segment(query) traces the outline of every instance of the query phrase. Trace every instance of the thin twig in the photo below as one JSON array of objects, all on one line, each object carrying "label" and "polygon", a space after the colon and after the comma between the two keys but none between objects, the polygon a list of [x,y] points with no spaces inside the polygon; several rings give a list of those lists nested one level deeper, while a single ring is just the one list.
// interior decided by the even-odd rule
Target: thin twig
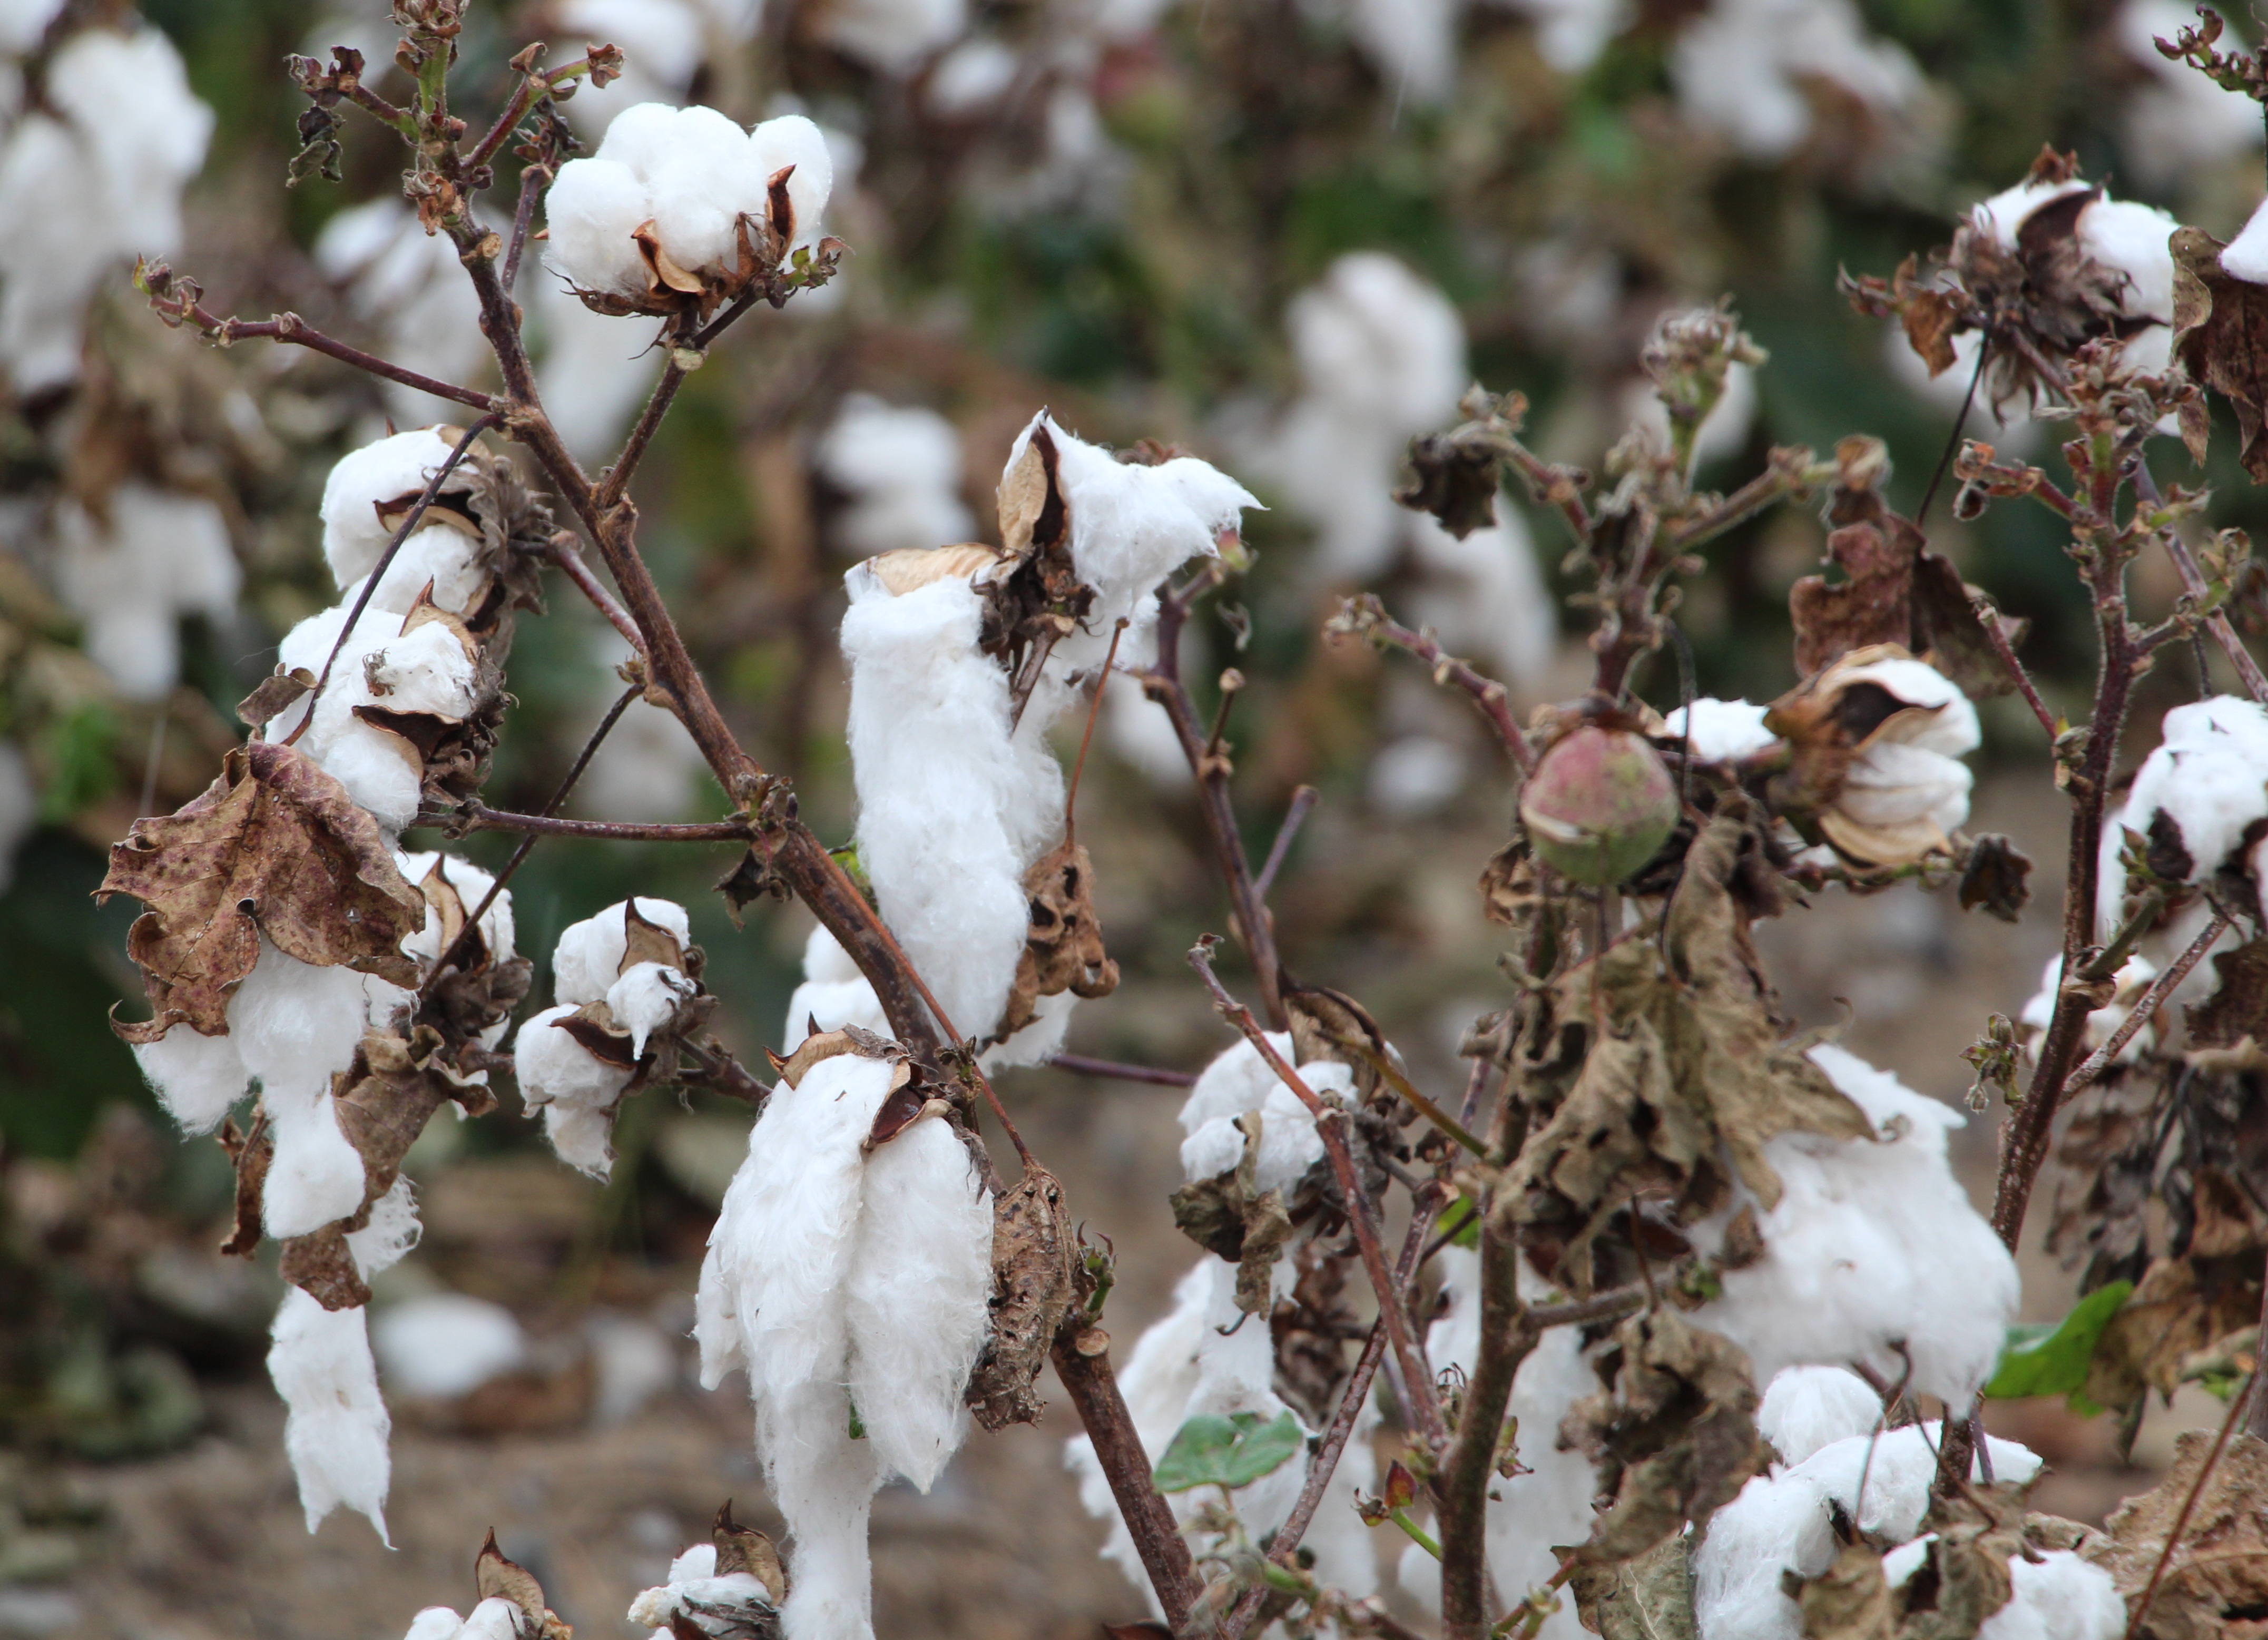
[{"label": "thin twig", "polygon": [[352,605],[310,693],[306,696],[303,715],[284,742],[293,746],[313,723],[316,709],[331,677],[337,660],[353,636],[376,591],[402,546],[421,522],[449,476],[469,452],[478,434],[497,423],[500,418],[493,413],[479,418],[461,433],[448,456],[435,471],[385,548],[373,569],[363,578],[360,592]]},{"label": "thin twig", "polygon": [[1246,1036],[1269,1067],[1313,1114],[1344,1201],[1349,1219],[1381,1312],[1386,1318],[1420,1436],[1437,1452],[1447,1440],[1447,1430],[1423,1350],[1413,1336],[1381,1247],[1375,1210],[1356,1170],[1345,1133],[1344,1113],[1322,1100],[1275,1048],[1248,1008],[1231,997],[1213,971],[1211,955],[1217,938],[1207,935],[1191,947],[1189,957],[1226,1020]]},{"label": "thin twig", "polygon": [[532,224],[535,204],[555,175],[552,165],[534,160],[522,169],[512,232],[499,277],[507,294],[513,290]]},{"label": "thin twig", "polygon": [[1320,793],[1315,788],[1303,784],[1296,789],[1265,861],[1255,882],[1255,894],[1264,901],[1286,859],[1292,842],[1309,812],[1320,799]]},{"label": "thin twig", "polygon": [[2158,975],[2108,1041],[2073,1071],[2065,1083],[2061,1097],[2066,1099],[2103,1075],[2134,1036],[2146,1026],[2175,989],[2187,977],[2213,945],[2231,925],[2234,918],[2228,910],[2216,908],[2217,916],[2172,965]]},{"label": "thin twig", "polygon": [[2045,732],[2051,745],[2060,734],[2062,724],[2043,702],[2029,675],[2015,654],[1998,611],[1989,598],[1979,595],[1971,599],[1971,608],[1992,649]]},{"label": "thin twig", "polygon": [[1365,594],[1345,600],[1339,620],[1347,623],[1347,629],[1402,650],[1430,666],[1437,684],[1455,688],[1467,695],[1524,775],[1534,768],[1535,752],[1510,710],[1506,686],[1476,672],[1466,662],[1446,653],[1430,631],[1416,631],[1391,620],[1375,595]]},{"label": "thin twig", "polygon": [[747,819],[689,823],[652,823],[578,820],[494,810],[475,799],[456,811],[419,817],[416,824],[436,826],[460,832],[504,831],[630,842],[748,842],[752,831]]},{"label": "thin twig", "polygon": [[1130,1064],[1068,1053],[1059,1053],[1041,1063],[1063,1070],[1094,1077],[1179,1088],[1193,1087],[1198,1077],[1193,1073],[1163,1068]]},{"label": "thin twig", "polygon": [[603,514],[612,511],[623,496],[629,482],[688,374],[673,340],[669,361],[619,454],[605,471],[591,504],[594,511]]},{"label": "thin twig", "polygon": [[[2256,702],[2268,703],[2268,680],[2223,611],[2215,610],[2205,619],[2207,629],[2227,655],[2250,697]],[[2176,528],[2169,525],[2156,532],[2191,597],[2202,600],[2210,591],[2194,555]],[[2146,463],[2138,459],[2133,468],[2136,488],[2154,508],[2163,502]]]},{"label": "thin twig", "polygon": [[287,312],[261,321],[215,315],[199,304],[153,296],[152,304],[162,316],[173,321],[192,323],[210,341],[225,347],[239,341],[266,339],[306,348],[379,378],[438,397],[487,412],[504,410],[507,401],[497,396],[424,375],[343,342],[312,327],[296,313]]},{"label": "thin twig", "polygon": [[571,533],[562,530],[545,542],[546,555],[641,656],[645,652],[645,643],[635,622],[589,568],[573,545]]}]

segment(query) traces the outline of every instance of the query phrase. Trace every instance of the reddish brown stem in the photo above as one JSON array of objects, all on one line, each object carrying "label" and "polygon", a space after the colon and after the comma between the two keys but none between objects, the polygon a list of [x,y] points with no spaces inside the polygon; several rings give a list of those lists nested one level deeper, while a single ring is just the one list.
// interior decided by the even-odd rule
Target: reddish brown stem
[{"label": "reddish brown stem", "polygon": [[1264,902],[1287,857],[1290,848],[1309,812],[1321,798],[1317,789],[1304,784],[1296,789],[1255,886],[1255,894]]},{"label": "reddish brown stem", "polygon": [[547,556],[641,656],[644,653],[644,641],[634,621],[587,565],[574,547],[571,533],[562,531],[551,537],[546,545]]},{"label": "reddish brown stem", "polygon": [[1540,1336],[1540,1329],[1518,1295],[1518,1247],[1484,1204],[1481,1242],[1479,1350],[1462,1403],[1458,1434],[1436,1484],[1441,1549],[1441,1597],[1444,1632],[1448,1640],[1482,1640],[1487,1633],[1485,1525],[1489,1485],[1515,1377]]},{"label": "reddish brown stem", "polygon": [[1506,686],[1480,673],[1464,661],[1446,653],[1430,632],[1413,630],[1392,620],[1374,595],[1366,594],[1346,600],[1341,620],[1377,641],[1402,650],[1431,666],[1436,683],[1456,688],[1467,695],[1524,775],[1533,769],[1535,754],[1510,710]]},{"label": "reddish brown stem", "polygon": [[1446,1445],[1447,1433],[1430,1366],[1412,1333],[1399,1290],[1384,1260],[1375,1210],[1359,1176],[1345,1134],[1346,1113],[1323,1102],[1276,1050],[1248,1007],[1233,999],[1222,986],[1211,964],[1215,937],[1206,936],[1189,950],[1189,960],[1204,982],[1223,1019],[1244,1034],[1272,1071],[1312,1114],[1344,1201],[1348,1217],[1403,1373],[1418,1435],[1433,1452]]},{"label": "reddish brown stem", "polygon": [[501,412],[507,406],[496,396],[420,374],[341,342],[310,326],[297,314],[288,312],[264,320],[223,319],[194,303],[173,308],[160,307],[160,313],[194,324],[208,339],[225,347],[241,340],[267,339],[306,348],[387,380],[487,412]]},{"label": "reddish brown stem", "polygon": [[751,835],[750,823],[744,819],[683,824],[666,824],[591,820],[496,811],[475,800],[454,813],[420,817],[416,824],[437,826],[460,832],[504,831],[618,841],[713,842],[747,842]]},{"label": "reddish brown stem", "polygon": [[1988,598],[1979,595],[1972,600],[1972,610],[1994,651],[2046,733],[2051,745],[2061,732],[2058,720],[2045,704],[2025,668],[2015,655],[1999,614]]},{"label": "reddish brown stem", "polygon": [[1089,1357],[1079,1352],[1073,1329],[1068,1327],[1054,1340],[1050,1357],[1102,1466],[1121,1512],[1171,1628],[1178,1635],[1186,1629],[1199,1591],[1193,1558],[1169,1506],[1151,1482],[1151,1464],[1115,1379],[1107,1352]]},{"label": "reddish brown stem", "polygon": [[1194,1085],[1197,1078],[1193,1073],[1168,1069],[1129,1064],[1067,1053],[1059,1053],[1042,1063],[1077,1074],[1103,1078],[1187,1089]]},{"label": "reddish brown stem", "polygon": [[2215,917],[2169,969],[2159,974],[2110,1039],[2074,1070],[2065,1084],[2062,1095],[2066,1099],[2101,1077],[2115,1062],[2126,1045],[2139,1033],[2232,923],[2232,915],[2219,909]]}]

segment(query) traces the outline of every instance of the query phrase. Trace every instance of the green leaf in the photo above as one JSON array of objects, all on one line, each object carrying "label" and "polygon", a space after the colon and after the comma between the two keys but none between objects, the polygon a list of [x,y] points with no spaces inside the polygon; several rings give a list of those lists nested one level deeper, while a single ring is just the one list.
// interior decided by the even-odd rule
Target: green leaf
[{"label": "green leaf", "polygon": [[1454,1245],[1469,1249],[1478,1247],[1479,1224],[1471,1199],[1460,1196],[1453,1201],[1442,1213],[1437,1225],[1437,1233],[1446,1237]]},{"label": "green leaf", "polygon": [[1990,1398],[2005,1399],[2051,1394],[2076,1395],[2083,1387],[2097,1342],[2108,1323],[2133,1290],[2132,1282],[2114,1282],[2088,1296],[2059,1323],[2011,1327],[2001,1357],[1983,1393]]},{"label": "green leaf", "polygon": [[1271,1423],[1263,1423],[1259,1414],[1204,1415],[1189,1419],[1177,1431],[1155,1468],[1154,1481],[1161,1492],[1184,1492],[1206,1484],[1233,1489],[1245,1487],[1276,1470],[1302,1450],[1306,1437],[1296,1416],[1287,1410]]}]

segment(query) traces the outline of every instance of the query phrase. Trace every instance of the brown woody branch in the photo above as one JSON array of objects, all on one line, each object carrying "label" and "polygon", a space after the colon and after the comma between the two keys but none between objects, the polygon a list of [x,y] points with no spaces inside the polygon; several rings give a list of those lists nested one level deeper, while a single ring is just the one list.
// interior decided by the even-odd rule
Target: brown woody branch
[{"label": "brown woody branch", "polygon": [[1431,666],[1436,684],[1456,688],[1467,695],[1524,775],[1534,768],[1535,754],[1510,710],[1506,686],[1476,672],[1469,663],[1446,653],[1430,630],[1413,630],[1392,620],[1375,594],[1364,593],[1344,600],[1341,613],[1326,630],[1354,634],[1403,651]]},{"label": "brown woody branch", "polygon": [[748,842],[753,832],[746,819],[679,824],[588,820],[494,810],[475,799],[454,812],[419,816],[416,824],[434,826],[453,833],[502,831],[625,842]]},{"label": "brown woody branch", "polygon": [[1067,1327],[1052,1343],[1051,1359],[1101,1461],[1116,1500],[1171,1628],[1179,1635],[1188,1625],[1199,1590],[1193,1558],[1170,1508],[1150,1479],[1150,1460],[1134,1428],[1105,1352],[1088,1357],[1079,1351],[1075,1329]]},{"label": "brown woody branch", "polygon": [[1485,1521],[1489,1484],[1516,1373],[1541,1336],[1541,1330],[1518,1294],[1518,1244],[1484,1202],[1480,1254],[1480,1318],[1478,1357],[1463,1396],[1457,1434],[1437,1482],[1437,1512],[1440,1528],[1442,1624],[1447,1640],[1483,1640],[1490,1629],[1486,1597]]},{"label": "brown woody branch", "polygon": [[2115,1062],[2130,1041],[2138,1033],[2233,923],[2231,913],[2217,908],[2216,916],[2170,967],[2159,974],[2110,1039],[2073,1071],[2064,1085],[2062,1097],[2066,1099],[2100,1077]]}]

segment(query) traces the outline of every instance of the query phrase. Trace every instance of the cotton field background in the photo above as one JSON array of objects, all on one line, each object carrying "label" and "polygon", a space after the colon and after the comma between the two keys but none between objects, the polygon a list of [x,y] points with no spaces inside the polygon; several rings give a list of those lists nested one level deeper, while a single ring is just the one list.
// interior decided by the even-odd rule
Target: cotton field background
[{"label": "cotton field background", "polygon": [[[1217,1579],[1187,1631],[1459,1635],[1453,1460],[1472,1446],[1484,1629],[1559,1640],[1606,1598],[1548,1552],[1592,1532],[1594,1496],[1638,1471],[1613,1418],[1572,1430],[1655,1291],[1682,1282],[1688,1330],[1734,1354],[1752,1460],[1719,1496],[1695,1482],[1678,1549],[1684,1625],[1607,1633],[2003,1639],[2124,1633],[2132,1547],[2080,1557],[2252,1393],[2268,1180],[2257,1044],[2192,1019],[2214,967],[2258,930],[2268,718],[2242,699],[2268,587],[2221,532],[2264,527],[2264,395],[2177,341],[2268,282],[2262,104],[2155,42],[2195,24],[2176,0],[0,0],[0,1636],[142,1640],[1089,1636],[1167,1614],[1056,1369],[1010,1356],[999,1236],[958,1138],[973,1129],[1000,1201],[1026,1148],[1059,1180],[1082,1305],[1059,1347],[1116,1361],[1139,1467],[1229,1413],[1292,1430],[1277,1468],[1167,1491],[1174,1526]],[[1594,888],[1558,937],[1591,955],[1628,925],[1673,942],[1672,880],[1642,870],[1662,847],[1697,857],[1789,759],[1808,785],[1744,835],[1769,838],[1780,915],[1719,872],[1777,991],[1771,1072],[1814,1114],[1704,1203],[1706,1162],[1523,1225],[1519,1302],[1628,1298],[1546,1334],[1507,1393],[1519,1460],[1451,1417],[1484,1378],[1475,1201],[1456,1168],[1516,1004],[1551,986],[1535,861]],[[1367,1188],[1400,1194],[1374,1228],[1433,1255],[1415,1279],[1416,1343],[1379,1324],[1296,1567],[1257,1571],[1379,1313],[1307,1105],[1226,1023],[1186,953],[1222,935],[1219,980],[1283,1023],[1281,975],[1359,1004],[1378,1052],[1289,1039],[1311,1093],[1394,1109]],[[627,518],[726,736],[792,783],[733,791],[666,700],[668,659],[524,444],[468,276],[486,234],[557,459],[600,468],[632,438]],[[2126,577],[2133,621],[2156,644],[2108,744],[2088,745],[2100,604],[2023,464],[2062,476],[2074,393],[2178,489]],[[234,956],[158,928],[213,874],[166,874],[164,822],[312,777],[330,920],[248,914]],[[784,814],[981,1059],[1021,1144],[891,1043],[894,998],[752,854],[749,816]],[[1970,1527],[1932,1474],[1981,1388],[1977,1483],[2031,1482],[2001,1594],[1944,1630],[1897,1627],[1888,1604]],[[2095,1100],[2054,1134],[2012,1270],[1992,1211],[1999,1146],[2044,1044],[2107,1052]],[[1624,655],[1601,534],[1577,544],[1569,520],[1756,499],[1630,605]],[[397,40],[446,39],[468,146],[523,87],[481,165],[488,191],[439,191],[371,109],[431,110],[429,70]],[[1965,636],[1896,593],[1895,643],[1829,531],[1922,520]],[[2113,775],[2097,901],[2074,925],[2117,944],[2074,1014],[2061,985],[2072,782]],[[2165,1635],[2253,1634],[2268,1606],[2257,1497],[2214,1527],[2250,1555],[2216,1606],[2179,1569],[2160,1606]],[[2218,1077],[2224,1152],[2185,1136],[2180,1189],[2151,1182],[2168,1100]],[[336,1114],[360,1078],[431,1092],[390,1149]],[[1580,770],[1591,736],[1661,818],[1600,829]],[[995,566],[1047,561],[1049,580],[1003,637]],[[1853,1563],[1883,1592],[1871,1618],[1812,1598]]]}]

